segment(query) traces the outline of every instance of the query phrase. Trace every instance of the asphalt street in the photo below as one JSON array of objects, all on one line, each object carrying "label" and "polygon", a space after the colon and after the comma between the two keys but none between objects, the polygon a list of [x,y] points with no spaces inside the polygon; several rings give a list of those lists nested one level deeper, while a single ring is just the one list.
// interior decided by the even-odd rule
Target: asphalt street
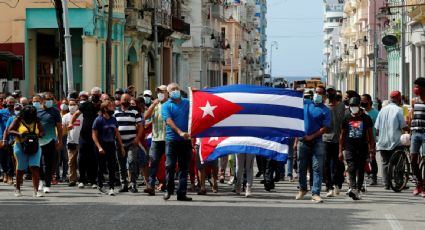
[{"label": "asphalt street", "polygon": [[286,181],[278,183],[274,192],[266,192],[256,178],[252,197],[237,196],[231,192],[232,187],[226,184],[220,184],[219,193],[215,194],[211,193],[206,196],[199,196],[194,193],[188,193],[195,200],[191,202],[179,202],[174,195],[169,201],[164,201],[160,192],[154,197],[150,197],[142,193],[133,194],[129,193],[121,193],[113,197],[99,194],[95,189],[88,188],[82,189],[70,188],[65,184],[54,186],[51,193],[42,198],[33,198],[29,180],[25,182],[23,189],[23,197],[16,198],[13,194],[13,187],[1,183],[0,188],[0,229],[144,229],[244,229],[375,229],[425,229],[425,198],[411,196],[411,189],[400,193],[384,190],[381,186],[369,187],[367,193],[363,196],[363,200],[354,202],[345,193],[335,198],[324,198],[324,204],[315,204],[310,201],[311,194],[307,195],[305,200],[299,201],[294,200],[297,190],[297,184]]}]

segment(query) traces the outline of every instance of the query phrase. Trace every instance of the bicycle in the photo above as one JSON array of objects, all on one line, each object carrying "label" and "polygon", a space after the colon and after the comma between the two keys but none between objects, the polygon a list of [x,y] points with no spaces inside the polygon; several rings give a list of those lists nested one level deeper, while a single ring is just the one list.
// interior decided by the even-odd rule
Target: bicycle
[{"label": "bicycle", "polygon": [[[400,192],[408,187],[405,187],[409,181],[416,183],[416,178],[414,178],[413,173],[411,169],[411,161],[409,149],[409,146],[403,146],[397,149],[392,155],[389,162],[389,170],[388,177],[389,175],[390,185],[391,189],[395,192]],[[419,160],[419,169],[424,180],[425,176],[425,156],[421,156]]]}]

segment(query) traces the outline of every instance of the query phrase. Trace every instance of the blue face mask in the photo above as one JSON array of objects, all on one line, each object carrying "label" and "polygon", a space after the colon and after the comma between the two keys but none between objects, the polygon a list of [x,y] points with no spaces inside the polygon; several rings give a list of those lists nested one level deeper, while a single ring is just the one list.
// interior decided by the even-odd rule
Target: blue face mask
[{"label": "blue face mask", "polygon": [[313,101],[315,104],[319,104],[323,102],[323,98],[322,95],[316,94],[314,94]]},{"label": "blue face mask", "polygon": [[174,90],[176,91],[172,91],[170,94],[170,97],[175,100],[179,99],[181,98],[181,94],[180,90]]},{"label": "blue face mask", "polygon": [[46,100],[45,105],[46,108],[51,108],[53,105],[53,100]]},{"label": "blue face mask", "polygon": [[32,104],[36,109],[40,109],[41,107],[41,103],[39,102],[33,102]]}]

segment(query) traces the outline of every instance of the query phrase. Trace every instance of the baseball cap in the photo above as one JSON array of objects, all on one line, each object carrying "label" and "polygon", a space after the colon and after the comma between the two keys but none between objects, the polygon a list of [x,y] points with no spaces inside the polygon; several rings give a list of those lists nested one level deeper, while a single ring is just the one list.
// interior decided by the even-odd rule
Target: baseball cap
[{"label": "baseball cap", "polygon": [[349,105],[353,105],[356,106],[360,105],[360,101],[358,97],[352,97],[349,101]]},{"label": "baseball cap", "polygon": [[163,85],[160,86],[155,89],[162,91],[166,91],[167,90],[167,86]]},{"label": "baseball cap", "polygon": [[150,90],[145,90],[143,93],[143,95],[147,95],[152,96],[152,91]]},{"label": "baseball cap", "polygon": [[390,98],[402,97],[401,96],[401,95],[400,91],[394,90],[396,91],[392,91],[390,94]]}]

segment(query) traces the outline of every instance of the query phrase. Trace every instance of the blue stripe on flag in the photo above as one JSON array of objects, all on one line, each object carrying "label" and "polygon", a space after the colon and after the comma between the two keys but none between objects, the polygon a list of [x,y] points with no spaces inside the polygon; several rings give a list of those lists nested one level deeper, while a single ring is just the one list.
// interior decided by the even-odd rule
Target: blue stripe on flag
[{"label": "blue stripe on flag", "polygon": [[222,86],[218,87],[208,88],[200,90],[200,91],[214,94],[219,93],[242,93],[263,94],[285,95],[296,97],[298,97],[302,98],[304,93],[288,89],[276,88],[252,85],[225,85],[227,86]]},{"label": "blue stripe on flag", "polygon": [[258,127],[252,126],[250,127],[212,127],[197,135],[197,137],[209,137],[232,136],[248,136],[267,137],[271,136],[280,137],[302,137],[306,134],[304,131],[288,129]]},{"label": "blue stripe on flag", "polygon": [[271,150],[257,147],[249,146],[237,145],[233,145],[235,146],[230,146],[220,147],[216,148],[212,154],[207,157],[206,161],[212,161],[220,157],[225,156],[231,154],[240,153],[253,154],[263,156],[269,158],[271,158],[278,161],[282,161],[286,162],[286,161],[288,157],[288,153],[281,153]]},{"label": "blue stripe on flag", "polygon": [[244,110],[242,110],[236,114],[256,114],[267,115],[285,117],[294,118],[302,120],[304,120],[304,110],[305,109],[286,106],[275,105],[265,104],[256,104],[238,103],[238,105],[242,106]]}]

